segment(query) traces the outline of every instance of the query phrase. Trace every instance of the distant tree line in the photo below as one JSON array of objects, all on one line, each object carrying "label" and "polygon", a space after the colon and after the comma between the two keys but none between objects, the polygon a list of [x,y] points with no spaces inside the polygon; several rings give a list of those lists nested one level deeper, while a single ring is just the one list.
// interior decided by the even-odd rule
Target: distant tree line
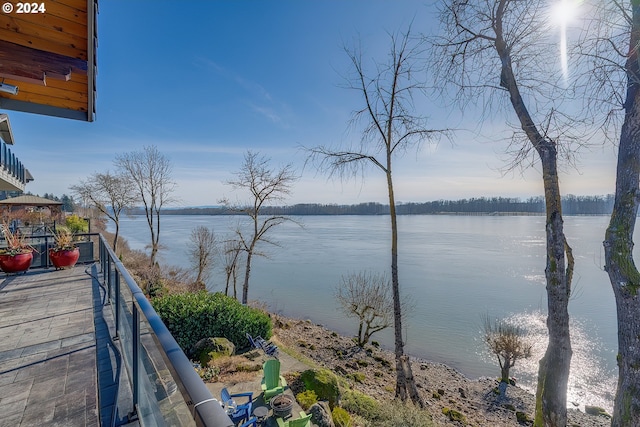
[{"label": "distant tree line", "polygon": [[[397,213],[403,215],[448,214],[484,214],[503,213],[526,214],[544,214],[545,210],[544,197],[538,196],[525,199],[498,197],[484,197],[455,200],[439,200],[421,203],[415,202],[401,203],[396,206]],[[289,206],[266,206],[261,209],[266,215],[389,215],[389,206],[381,203],[369,202],[352,205],[324,204],[297,204]],[[613,195],[580,196],[569,195],[562,197],[562,207],[564,215],[611,215],[614,200]],[[238,215],[239,211],[226,207],[189,207],[163,210],[163,214],[172,215]]]}]

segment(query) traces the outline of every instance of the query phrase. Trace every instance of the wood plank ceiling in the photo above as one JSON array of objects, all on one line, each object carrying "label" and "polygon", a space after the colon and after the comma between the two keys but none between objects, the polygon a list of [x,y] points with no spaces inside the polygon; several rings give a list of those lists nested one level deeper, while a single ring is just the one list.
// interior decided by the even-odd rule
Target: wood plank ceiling
[{"label": "wood plank ceiling", "polygon": [[[3,4],[12,3],[13,9],[9,14],[4,10],[0,12],[0,82],[19,87],[16,95],[0,91],[0,109],[8,109],[87,121],[93,121],[95,117],[97,24],[98,0],[48,0],[34,3],[20,3],[15,0],[2,0]],[[23,12],[28,4],[32,13],[19,13],[21,7]],[[33,13],[34,6],[38,6],[37,13]]]}]

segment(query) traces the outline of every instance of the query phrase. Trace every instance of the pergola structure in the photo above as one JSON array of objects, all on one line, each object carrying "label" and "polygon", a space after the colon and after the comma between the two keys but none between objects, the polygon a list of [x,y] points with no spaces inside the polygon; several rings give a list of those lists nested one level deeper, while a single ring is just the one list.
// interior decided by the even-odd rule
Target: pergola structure
[{"label": "pergola structure", "polygon": [[61,208],[64,203],[32,195],[23,195],[17,197],[6,199],[0,201],[0,210],[2,218],[7,218],[13,210],[22,209],[33,208],[41,210],[48,209],[52,217],[58,217],[63,213]]},{"label": "pergola structure", "polygon": [[50,0],[32,3],[9,0],[3,2],[3,10],[0,14],[0,109],[6,109],[80,120],[94,121],[96,89],[97,0]]}]

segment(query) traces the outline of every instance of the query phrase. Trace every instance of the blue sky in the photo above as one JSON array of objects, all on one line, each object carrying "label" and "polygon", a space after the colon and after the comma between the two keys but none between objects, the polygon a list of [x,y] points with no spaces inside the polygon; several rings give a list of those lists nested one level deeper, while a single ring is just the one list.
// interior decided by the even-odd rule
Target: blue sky
[{"label": "blue sky", "polygon": [[[350,67],[342,47],[359,40],[368,56],[382,58],[387,54],[388,32],[405,28],[413,20],[414,31],[430,32],[437,24],[431,1],[351,0],[265,1],[130,1],[110,0],[100,2],[96,122],[88,123],[8,111],[16,143],[14,151],[36,179],[25,189],[36,194],[70,194],[69,187],[95,172],[112,171],[115,155],[153,144],[172,161],[180,205],[212,205],[225,196],[236,197],[224,183],[240,167],[244,151],[251,149],[271,158],[275,166],[291,162],[301,177],[287,203],[357,203],[371,201],[386,202],[386,186],[381,172],[371,170],[364,180],[332,181],[304,164],[306,155],[298,146],[335,145],[358,138],[358,134],[347,132],[351,112],[362,105],[358,93],[340,87]],[[402,202],[489,196],[526,197],[543,194],[538,170],[502,175],[499,170],[505,165],[504,143],[476,137],[459,112],[446,110],[437,100],[424,100],[419,104],[435,128],[447,126],[458,128],[453,144],[445,142],[407,153],[395,163],[396,199]],[[610,146],[600,146],[581,153],[578,170],[567,168],[561,178],[561,191],[575,194],[605,194],[614,192],[615,150]]]}]

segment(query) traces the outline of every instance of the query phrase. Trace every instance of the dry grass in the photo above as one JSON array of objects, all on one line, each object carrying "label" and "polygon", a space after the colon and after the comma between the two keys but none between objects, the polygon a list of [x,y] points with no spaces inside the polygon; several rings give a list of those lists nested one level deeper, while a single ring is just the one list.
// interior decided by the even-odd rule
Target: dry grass
[{"label": "dry grass", "polygon": [[260,375],[259,372],[262,368],[262,361],[254,361],[242,355],[234,355],[236,356],[223,357],[211,362],[212,364],[220,369],[218,377],[218,382],[233,384],[244,382],[248,382],[253,380]]}]

